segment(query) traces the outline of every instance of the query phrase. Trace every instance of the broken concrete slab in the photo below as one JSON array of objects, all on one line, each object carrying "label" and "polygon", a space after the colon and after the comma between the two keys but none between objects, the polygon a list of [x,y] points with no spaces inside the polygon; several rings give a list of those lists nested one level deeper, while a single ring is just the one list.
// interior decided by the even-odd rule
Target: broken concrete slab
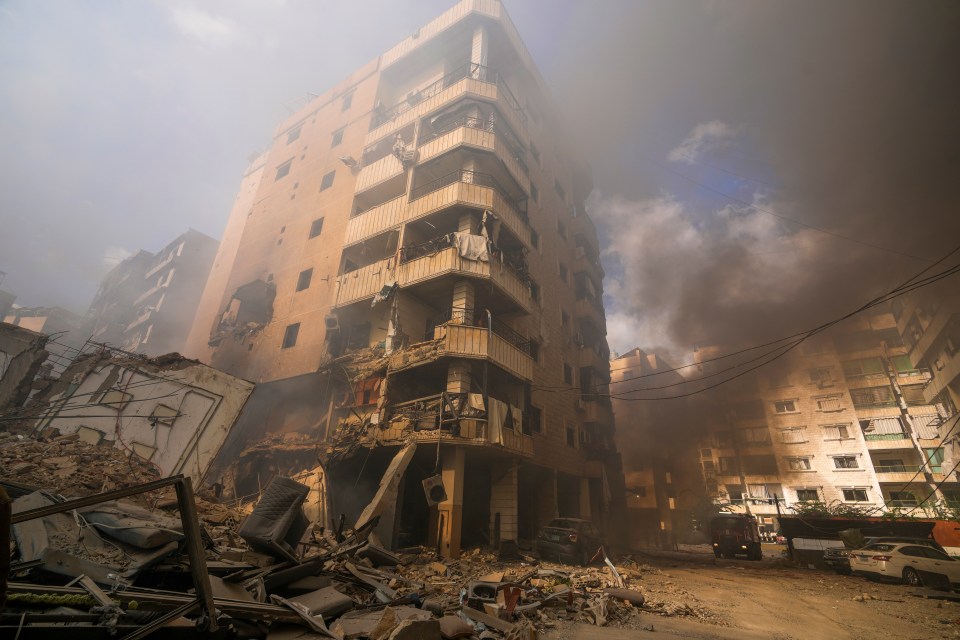
[{"label": "broken concrete slab", "polygon": [[474,630],[472,626],[458,616],[452,615],[444,615],[439,620],[441,636],[447,640],[453,640],[473,636]]},{"label": "broken concrete slab", "polygon": [[411,460],[416,450],[417,444],[413,442],[402,448],[395,456],[388,466],[382,477],[377,493],[360,515],[354,527],[358,531],[366,527],[390,505],[395,503],[400,483]]},{"label": "broken concrete slab", "polygon": [[427,620],[417,620],[409,619],[404,621],[389,635],[389,640],[441,640],[440,626],[438,621],[433,619]]},{"label": "broken concrete slab", "polygon": [[307,594],[296,596],[289,600],[303,605],[315,616],[321,616],[325,619],[331,619],[351,609],[355,606],[354,600],[331,586],[328,586]]}]

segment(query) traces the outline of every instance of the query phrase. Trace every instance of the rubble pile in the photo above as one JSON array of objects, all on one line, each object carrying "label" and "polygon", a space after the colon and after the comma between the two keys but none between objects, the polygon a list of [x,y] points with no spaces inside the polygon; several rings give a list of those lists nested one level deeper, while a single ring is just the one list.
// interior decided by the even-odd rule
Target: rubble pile
[{"label": "rubble pile", "polygon": [[176,633],[207,637],[214,628],[224,637],[268,639],[317,638],[396,640],[415,638],[534,639],[538,632],[571,623],[638,628],[645,622],[638,612],[704,617],[695,607],[647,596],[644,575],[658,571],[627,558],[616,565],[601,551],[589,567],[544,563],[524,554],[508,563],[481,549],[466,550],[458,560],[442,560],[433,549],[387,550],[374,533],[378,516],[352,530],[331,531],[307,520],[302,507],[309,488],[287,477],[274,478],[246,518],[231,508],[197,497],[184,504],[181,489],[190,482],[180,477],[130,486],[130,474],[149,473],[130,460],[117,458],[114,447],[98,447],[67,439],[44,442],[16,441],[0,449],[5,470],[17,456],[39,456],[25,478],[53,483],[59,469],[43,460],[66,457],[106,464],[110,483],[122,489],[65,503],[53,490],[71,483],[46,484],[43,491],[32,491],[25,483],[0,481],[13,495],[13,553],[6,609],[0,617],[0,636],[20,625],[23,639],[40,636],[53,625],[92,625],[105,638],[176,628]]},{"label": "rubble pile", "polygon": [[85,495],[138,484],[159,478],[161,474],[153,465],[137,456],[113,446],[112,442],[100,446],[81,441],[78,434],[64,435],[39,440],[0,431],[0,477],[22,484],[40,487],[47,491],[70,497]]}]

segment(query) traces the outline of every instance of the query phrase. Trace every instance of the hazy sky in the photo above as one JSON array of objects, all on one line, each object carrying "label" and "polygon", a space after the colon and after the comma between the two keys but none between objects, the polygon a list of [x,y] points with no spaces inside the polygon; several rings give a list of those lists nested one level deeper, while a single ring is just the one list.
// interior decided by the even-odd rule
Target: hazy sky
[{"label": "hazy sky", "polygon": [[[558,100],[569,127],[593,163],[596,187],[589,206],[604,235],[608,316],[611,348],[688,348],[697,342],[741,342],[794,331],[851,308],[960,242],[960,51],[960,2],[757,2],[505,0],[505,5]],[[267,144],[274,126],[312,92],[318,94],[452,5],[451,0],[330,0],[112,1],[0,0],[0,271],[8,272],[4,285],[25,306],[58,304],[83,313],[105,271],[136,249],[157,250],[190,226],[219,239],[249,154]]]}]

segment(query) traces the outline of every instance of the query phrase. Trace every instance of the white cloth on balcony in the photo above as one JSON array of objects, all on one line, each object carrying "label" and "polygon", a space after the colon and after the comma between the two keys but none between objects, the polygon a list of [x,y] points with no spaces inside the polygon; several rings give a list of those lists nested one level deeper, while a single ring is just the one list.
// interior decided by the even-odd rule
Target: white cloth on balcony
[{"label": "white cloth on balcony", "polygon": [[487,409],[484,405],[483,398],[483,394],[473,393],[469,393],[468,396],[468,403],[470,408],[480,411],[484,411]]},{"label": "white cloth on balcony", "polygon": [[510,405],[511,416],[513,421],[512,425],[513,429],[519,433],[522,433],[522,420],[523,414],[522,410],[517,407],[513,405]]},{"label": "white cloth on balcony", "polygon": [[476,235],[458,232],[454,232],[455,242],[460,256],[470,260],[485,262],[489,262],[488,242],[486,238],[480,235]]},{"label": "white cloth on balcony", "polygon": [[508,405],[502,401],[492,398],[488,398],[488,404],[489,406],[487,415],[488,427],[487,433],[489,442],[499,444],[503,444],[503,436],[502,431],[504,422],[508,409]]}]

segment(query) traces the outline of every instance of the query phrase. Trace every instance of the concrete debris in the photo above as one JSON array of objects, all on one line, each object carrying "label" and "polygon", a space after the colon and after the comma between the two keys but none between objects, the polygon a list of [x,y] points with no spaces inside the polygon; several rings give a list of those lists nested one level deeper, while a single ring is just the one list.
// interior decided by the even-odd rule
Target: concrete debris
[{"label": "concrete debris", "polygon": [[[642,575],[653,570],[628,558],[581,567],[541,563],[527,555],[505,563],[496,550],[466,549],[456,561],[441,560],[435,549],[417,547],[388,552],[373,532],[378,522],[378,499],[374,499],[355,527],[332,532],[304,517],[302,506],[307,487],[279,475],[247,513],[206,497],[183,494],[180,477],[157,480],[147,467],[138,466],[136,457],[121,458],[116,447],[86,444],[73,437],[29,441],[0,436],[7,444],[0,451],[5,471],[19,461],[36,465],[13,481],[0,482],[14,497],[12,530],[14,549],[7,613],[28,613],[22,638],[38,637],[44,624],[81,624],[102,627],[104,636],[142,634],[167,626],[199,637],[212,627],[235,630],[239,637],[270,639],[320,638],[390,640],[418,638],[536,639],[538,631],[566,621],[637,629],[644,611],[667,615],[699,615],[695,607],[672,600],[656,600],[643,590]],[[107,470],[106,481],[69,483],[56,472],[76,466],[79,471],[99,466]],[[19,614],[0,619],[0,635],[13,635]],[[381,488],[385,496],[396,490],[389,471]],[[42,483],[43,492],[21,482],[21,477]],[[396,466],[401,466],[409,451],[400,450]],[[66,499],[85,501],[74,508]]]}]

